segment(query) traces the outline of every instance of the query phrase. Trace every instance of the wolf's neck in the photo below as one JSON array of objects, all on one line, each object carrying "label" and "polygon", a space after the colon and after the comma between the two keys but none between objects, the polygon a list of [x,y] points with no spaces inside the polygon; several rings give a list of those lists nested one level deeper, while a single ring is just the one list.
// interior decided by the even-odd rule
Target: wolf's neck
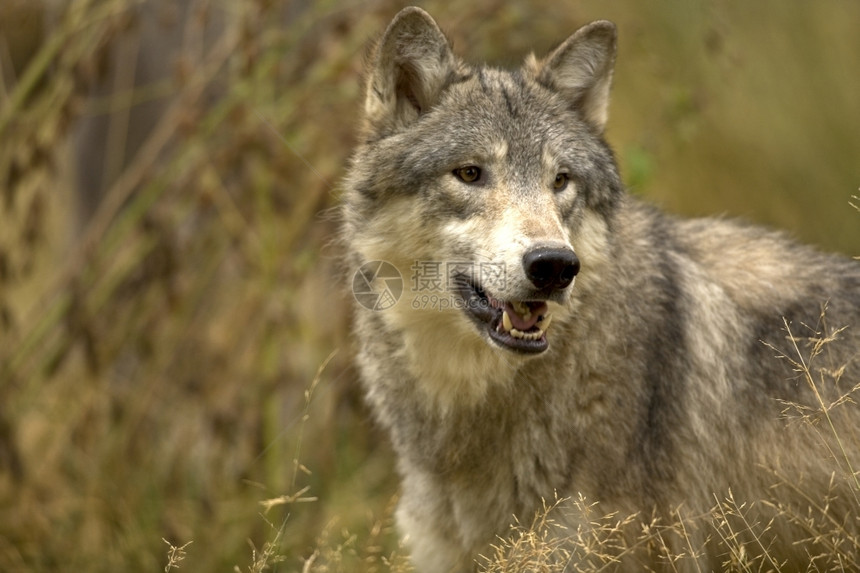
[{"label": "wolf's neck", "polygon": [[443,415],[465,408],[472,408],[486,399],[487,393],[494,388],[510,386],[522,361],[515,356],[508,356],[503,352],[489,346],[487,342],[477,337],[473,340],[445,337],[436,332],[411,331],[404,334],[407,365],[410,373],[417,382],[418,390],[426,400],[427,407]]}]

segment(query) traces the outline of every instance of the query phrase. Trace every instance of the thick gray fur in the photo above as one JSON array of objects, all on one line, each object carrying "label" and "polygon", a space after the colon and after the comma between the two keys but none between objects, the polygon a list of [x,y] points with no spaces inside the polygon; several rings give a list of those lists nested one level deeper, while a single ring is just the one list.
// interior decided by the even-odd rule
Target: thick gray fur
[{"label": "thick gray fur", "polygon": [[[831,420],[847,451],[829,452],[830,426],[791,421],[791,413],[821,411],[819,399],[797,365],[805,362],[825,405],[851,393],[860,382],[860,265],[848,258],[820,253],[777,233],[723,219],[678,220],[625,194],[613,154],[603,137],[615,50],[616,27],[607,21],[584,26],[544,59],[531,58],[516,72],[467,65],[456,57],[434,20],[419,8],[406,8],[395,17],[369,57],[361,138],[345,180],[344,233],[351,272],[370,260],[394,263],[404,277],[405,292],[395,307],[377,312],[356,306],[357,359],[369,403],[396,450],[403,489],[397,517],[419,573],[470,571],[516,518],[524,523],[555,497],[599,501],[599,513],[639,514],[644,520],[689,518],[688,539],[679,539],[678,553],[697,543],[703,552],[676,565],[694,570],[719,569],[729,557],[704,516],[730,492],[766,525],[774,502],[800,512],[833,489],[828,516],[856,528],[857,491],[841,485],[840,475],[860,466],[857,407],[850,402],[831,409]],[[530,357],[496,345],[461,308],[430,307],[412,282],[416,261],[498,263],[506,267],[505,287],[495,298],[516,301],[537,298],[522,268],[523,252],[539,244],[573,248],[582,265],[573,285],[544,297],[553,315],[546,351]],[[768,552],[799,567],[809,557],[791,542],[802,534],[776,521],[768,531]],[[557,516],[569,535],[587,526],[580,512],[562,509]],[[455,175],[463,166],[480,166],[481,180],[467,184]],[[638,571],[651,554],[626,553],[623,565]],[[568,174],[570,182],[561,192],[552,188],[558,173]],[[450,291],[433,301],[464,302]],[[815,352],[815,340],[834,339]]]}]

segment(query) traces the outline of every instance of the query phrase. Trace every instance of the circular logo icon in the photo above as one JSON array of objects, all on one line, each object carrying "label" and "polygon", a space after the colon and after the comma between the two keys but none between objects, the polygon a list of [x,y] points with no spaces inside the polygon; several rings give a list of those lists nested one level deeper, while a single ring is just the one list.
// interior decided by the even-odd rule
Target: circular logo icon
[{"label": "circular logo icon", "polygon": [[377,311],[389,309],[396,304],[403,292],[403,278],[395,266],[385,261],[371,261],[362,265],[356,272],[353,278],[352,291],[357,302],[367,309]]}]

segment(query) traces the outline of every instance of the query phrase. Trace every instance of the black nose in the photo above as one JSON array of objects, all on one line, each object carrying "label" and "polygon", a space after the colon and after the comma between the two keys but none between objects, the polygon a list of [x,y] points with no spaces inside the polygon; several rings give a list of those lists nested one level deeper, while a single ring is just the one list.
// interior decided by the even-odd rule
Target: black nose
[{"label": "black nose", "polygon": [[555,248],[539,247],[526,252],[523,258],[523,265],[527,278],[539,289],[563,289],[570,285],[580,269],[580,262],[573,250],[566,248]]}]

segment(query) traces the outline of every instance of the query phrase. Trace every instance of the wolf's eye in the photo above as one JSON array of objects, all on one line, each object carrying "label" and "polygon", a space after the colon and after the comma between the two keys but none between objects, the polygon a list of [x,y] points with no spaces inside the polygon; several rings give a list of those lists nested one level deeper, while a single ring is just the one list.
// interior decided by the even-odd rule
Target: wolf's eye
[{"label": "wolf's eye", "polygon": [[565,173],[558,173],[555,178],[553,185],[554,190],[558,192],[564,190],[567,186],[570,178],[569,174]]},{"label": "wolf's eye", "polygon": [[454,170],[453,174],[464,183],[477,183],[481,178],[482,173],[481,168],[474,166],[464,166]]}]

